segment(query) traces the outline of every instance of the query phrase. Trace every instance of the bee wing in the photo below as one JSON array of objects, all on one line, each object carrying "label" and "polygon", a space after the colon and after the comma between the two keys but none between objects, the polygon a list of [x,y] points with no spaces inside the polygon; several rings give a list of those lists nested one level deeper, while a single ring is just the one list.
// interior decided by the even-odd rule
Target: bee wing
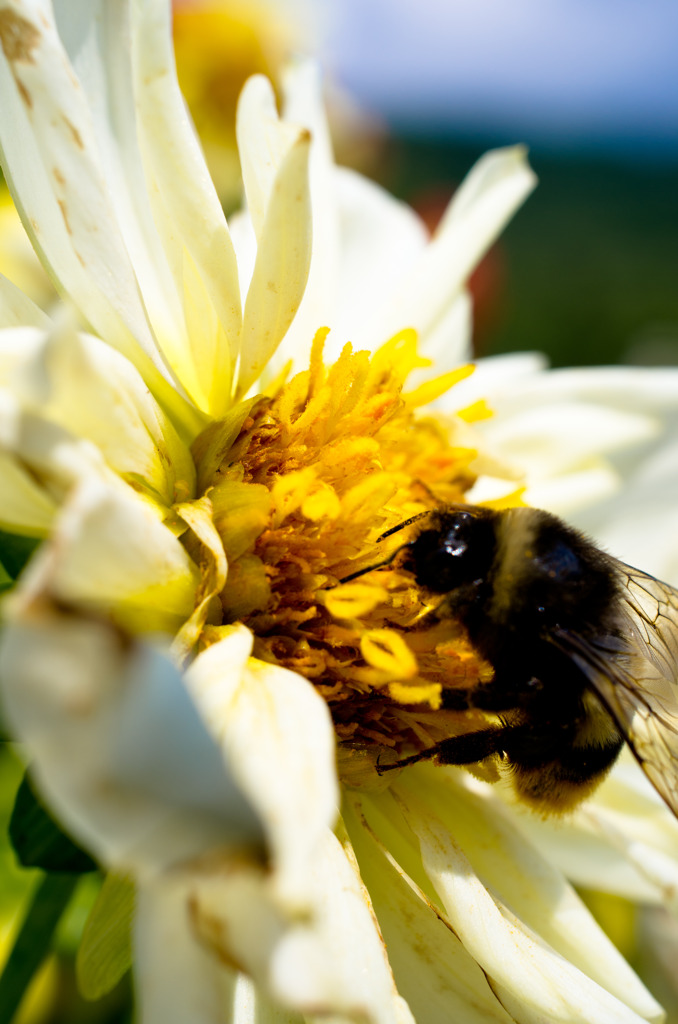
[{"label": "bee wing", "polygon": [[606,636],[590,639],[559,629],[555,640],[558,646],[569,655],[586,675],[612,715],[648,778],[674,813],[678,817],[678,591],[655,579],[617,561],[615,566],[622,597],[618,611],[619,636]]}]

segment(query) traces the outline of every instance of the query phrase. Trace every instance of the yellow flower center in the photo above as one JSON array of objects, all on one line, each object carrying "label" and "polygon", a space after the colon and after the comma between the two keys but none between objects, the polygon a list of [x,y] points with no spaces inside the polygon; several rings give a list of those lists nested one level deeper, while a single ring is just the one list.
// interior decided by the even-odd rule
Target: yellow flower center
[{"label": "yellow flower center", "polygon": [[[198,469],[228,561],[228,579],[220,595],[222,622],[243,621],[255,635],[254,656],[302,674],[315,685],[330,706],[340,743],[383,753],[384,748],[421,750],[470,727],[473,713],[440,710],[442,690],[491,679],[492,669],[473,652],[458,622],[432,613],[440,599],[424,593],[396,560],[342,584],[342,579],[385,562],[413,534],[411,526],[378,543],[381,534],[426,511],[461,500],[475,479],[471,467],[478,452],[455,442],[455,432],[464,418],[447,423],[419,414],[417,409],[471,373],[468,365],[408,393],[403,387],[412,371],[427,364],[417,355],[415,331],[398,334],[373,355],[346,347],[336,364],[326,369],[321,356],[326,330],[316,336],[309,370],[297,375],[271,398],[259,398],[240,411],[237,437],[219,448],[219,431],[213,426],[193,447]],[[218,628],[204,627],[202,645],[218,640]],[[219,428],[234,437],[233,422]]]}]

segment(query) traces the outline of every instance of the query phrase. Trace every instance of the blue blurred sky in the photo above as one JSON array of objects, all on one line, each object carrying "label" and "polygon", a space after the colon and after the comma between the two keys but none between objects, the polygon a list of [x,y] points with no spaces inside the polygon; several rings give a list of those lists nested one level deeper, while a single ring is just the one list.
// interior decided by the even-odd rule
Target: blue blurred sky
[{"label": "blue blurred sky", "polygon": [[338,77],[359,102],[401,128],[426,131],[452,130],[466,134],[577,148],[610,147],[633,154],[678,157],[678,0],[334,0],[329,0],[332,27],[326,41],[329,60]]}]

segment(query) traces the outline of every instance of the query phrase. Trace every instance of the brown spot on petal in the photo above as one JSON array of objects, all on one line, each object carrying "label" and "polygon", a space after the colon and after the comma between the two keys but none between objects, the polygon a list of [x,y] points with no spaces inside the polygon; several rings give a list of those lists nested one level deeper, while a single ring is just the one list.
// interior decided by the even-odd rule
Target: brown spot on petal
[{"label": "brown spot on petal", "polygon": [[223,965],[236,972],[247,973],[246,965],[235,958],[230,949],[228,934],[223,922],[215,915],[211,915],[200,908],[199,901],[194,897],[189,897],[188,906],[188,912],[189,920],[193,929],[198,935],[201,941],[209,947]]},{"label": "brown spot on petal", "polygon": [[12,10],[6,8],[0,11],[0,44],[7,59],[11,63],[18,62],[35,63],[33,52],[39,43],[40,33],[32,23]]},{"label": "brown spot on petal", "polygon": [[54,177],[58,184],[65,185],[66,181],[64,176],[58,167],[54,167],[52,172]]},{"label": "brown spot on petal", "polygon": [[70,133],[76,146],[80,149],[84,150],[85,146],[81,135],[77,128],[72,123],[65,115],[63,118],[64,122]]},{"label": "brown spot on petal", "polygon": [[72,230],[69,221],[68,217],[68,213],[66,204],[64,200],[58,199],[57,201],[62,214],[62,215],[66,229],[69,235],[72,235]]},{"label": "brown spot on petal", "polygon": [[26,86],[22,83],[20,79],[15,76],[15,81],[18,90],[26,106],[31,109],[33,105],[32,97]]}]

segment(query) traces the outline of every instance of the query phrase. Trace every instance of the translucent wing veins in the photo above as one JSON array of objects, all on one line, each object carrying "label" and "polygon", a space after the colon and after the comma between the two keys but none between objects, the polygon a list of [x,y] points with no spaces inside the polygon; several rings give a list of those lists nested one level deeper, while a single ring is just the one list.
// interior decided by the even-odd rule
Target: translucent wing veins
[{"label": "translucent wing veins", "polygon": [[646,574],[614,560],[610,560],[617,576],[620,598],[616,614],[616,635],[584,636],[563,629],[554,631],[553,641],[568,654],[585,674],[613,717],[647,776],[674,813],[678,817],[678,591]]}]

